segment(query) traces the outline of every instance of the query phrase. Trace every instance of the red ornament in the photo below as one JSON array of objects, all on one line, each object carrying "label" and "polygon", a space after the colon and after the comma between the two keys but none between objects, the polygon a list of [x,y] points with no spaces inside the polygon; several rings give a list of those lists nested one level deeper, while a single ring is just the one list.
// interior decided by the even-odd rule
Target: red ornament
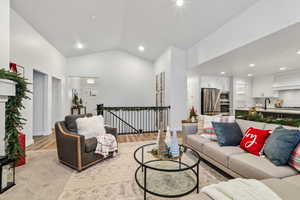
[{"label": "red ornament", "polygon": [[14,63],[10,63],[10,70],[13,72],[17,73],[17,65]]}]

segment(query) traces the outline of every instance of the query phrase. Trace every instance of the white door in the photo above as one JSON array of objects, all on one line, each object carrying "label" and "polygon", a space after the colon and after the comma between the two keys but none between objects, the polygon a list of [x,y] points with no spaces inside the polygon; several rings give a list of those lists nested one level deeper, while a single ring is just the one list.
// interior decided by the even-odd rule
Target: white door
[{"label": "white door", "polygon": [[47,130],[47,117],[48,111],[47,106],[48,92],[47,94],[48,88],[48,79],[47,75],[37,71],[34,71],[33,74],[33,136],[47,135],[51,133]]},{"label": "white door", "polygon": [[54,77],[52,79],[52,128],[54,128],[55,122],[63,120],[62,119],[62,89],[61,80]]}]

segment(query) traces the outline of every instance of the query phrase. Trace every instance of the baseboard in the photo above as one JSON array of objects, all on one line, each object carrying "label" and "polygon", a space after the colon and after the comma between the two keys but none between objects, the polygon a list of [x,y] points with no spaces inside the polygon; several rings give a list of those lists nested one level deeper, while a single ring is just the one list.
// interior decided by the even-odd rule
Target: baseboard
[{"label": "baseboard", "polygon": [[46,136],[51,134],[51,131],[44,130],[40,130],[38,131],[33,131],[33,136]]}]

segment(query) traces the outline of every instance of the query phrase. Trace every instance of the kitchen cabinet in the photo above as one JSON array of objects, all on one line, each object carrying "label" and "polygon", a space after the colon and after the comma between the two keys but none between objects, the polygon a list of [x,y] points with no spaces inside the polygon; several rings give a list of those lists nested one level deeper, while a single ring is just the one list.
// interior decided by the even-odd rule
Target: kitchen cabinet
[{"label": "kitchen cabinet", "polygon": [[273,97],[278,97],[278,92],[274,90],[273,89],[274,80],[274,76],[264,76],[260,77],[256,77],[253,79],[252,88],[252,94],[254,98],[265,98],[270,97],[275,98]]},{"label": "kitchen cabinet", "polygon": [[229,77],[221,76],[201,76],[200,83],[200,87],[203,88],[216,88],[224,92],[226,91],[230,91],[230,79]]},{"label": "kitchen cabinet", "polygon": [[242,107],[252,107],[254,102],[253,103],[252,94],[252,82],[251,78],[234,77],[233,80],[233,107],[234,109]]}]

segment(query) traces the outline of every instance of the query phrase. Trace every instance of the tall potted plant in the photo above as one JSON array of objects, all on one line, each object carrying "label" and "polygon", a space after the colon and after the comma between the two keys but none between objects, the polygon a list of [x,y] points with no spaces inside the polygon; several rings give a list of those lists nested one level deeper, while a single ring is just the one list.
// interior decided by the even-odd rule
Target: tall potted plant
[{"label": "tall potted plant", "polygon": [[25,107],[22,100],[31,99],[26,95],[31,92],[28,90],[28,86],[29,82],[19,74],[2,69],[0,69],[0,79],[7,79],[16,82],[16,95],[9,97],[6,106],[6,118],[5,129],[6,133],[5,137],[6,147],[6,153],[9,159],[18,160],[19,156],[24,154],[20,146],[18,137],[20,133],[20,131],[23,127],[25,125],[26,119],[22,117],[21,112]]}]

